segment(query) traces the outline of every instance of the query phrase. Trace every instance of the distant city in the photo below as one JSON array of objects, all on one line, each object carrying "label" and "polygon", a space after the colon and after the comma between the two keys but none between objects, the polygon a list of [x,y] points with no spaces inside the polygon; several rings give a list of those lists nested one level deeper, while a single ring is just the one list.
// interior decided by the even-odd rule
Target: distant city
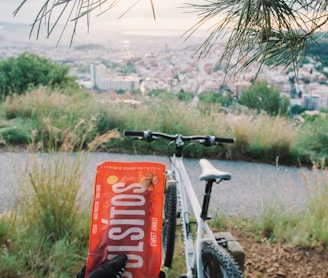
[{"label": "distant city", "polygon": [[[156,89],[162,89],[174,92],[186,92],[194,94],[209,91],[219,91],[222,85],[227,86],[236,96],[240,95],[242,89],[250,86],[257,73],[257,64],[241,77],[236,79],[227,79],[223,63],[220,68],[217,63],[224,49],[224,42],[217,43],[205,57],[198,57],[196,52],[205,37],[195,37],[185,41],[177,35],[167,36],[123,35],[115,32],[107,34],[94,34],[94,37],[103,38],[96,40],[84,35],[82,39],[75,39],[71,46],[65,41],[58,44],[56,40],[46,41],[44,39],[39,41],[34,38],[28,39],[30,26],[19,24],[8,24],[0,22],[0,60],[15,56],[27,51],[50,59],[70,67],[72,75],[78,76],[78,82],[87,89],[96,89],[100,91],[131,90],[140,90],[144,93]],[[290,97],[292,105],[298,104],[309,110],[319,110],[323,108],[328,108],[328,80],[324,73],[327,69],[317,70],[317,65],[313,62],[304,65],[298,72],[298,82],[294,82],[292,76],[283,68],[268,69],[265,66],[257,76],[258,80],[265,80],[272,86],[278,87],[283,95]]]}]

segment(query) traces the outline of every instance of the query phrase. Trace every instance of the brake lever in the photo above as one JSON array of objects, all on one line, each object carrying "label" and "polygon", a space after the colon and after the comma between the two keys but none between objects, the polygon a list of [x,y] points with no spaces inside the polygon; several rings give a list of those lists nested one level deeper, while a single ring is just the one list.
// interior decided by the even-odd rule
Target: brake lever
[{"label": "brake lever", "polygon": [[216,143],[214,139],[216,138],[212,136],[210,136],[206,139],[202,139],[198,140],[199,143],[207,147],[214,146],[216,145]]}]

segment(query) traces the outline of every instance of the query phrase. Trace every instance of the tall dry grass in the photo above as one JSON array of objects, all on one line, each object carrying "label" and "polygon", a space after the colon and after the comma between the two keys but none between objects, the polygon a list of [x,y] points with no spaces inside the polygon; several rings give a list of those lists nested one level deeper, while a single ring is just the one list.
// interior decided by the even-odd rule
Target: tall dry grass
[{"label": "tall dry grass", "polygon": [[9,245],[0,246],[0,267],[1,277],[19,277],[23,275],[31,275],[31,277],[74,277],[85,261],[87,254],[91,204],[87,203],[81,188],[84,180],[85,162],[81,159],[79,154],[65,153],[50,153],[41,155],[35,154],[30,157],[19,174],[20,176],[19,184],[15,199],[15,204],[11,210],[11,214],[7,213],[5,217],[0,217],[0,240],[10,241]]},{"label": "tall dry grass", "polygon": [[[209,113],[201,113],[194,105],[178,100],[171,92],[150,97],[137,95],[139,102],[113,101],[110,96],[102,95],[90,95],[85,92],[69,93],[54,91],[50,91],[46,88],[40,88],[24,95],[8,98],[2,105],[6,117],[0,130],[5,143],[14,144],[21,141],[24,145],[30,143],[31,148],[44,151],[55,150],[62,150],[66,151],[86,149],[88,145],[96,144],[98,149],[104,150],[152,152],[163,153],[165,148],[155,143],[149,145],[133,146],[120,138],[111,138],[106,142],[106,133],[112,130],[118,130],[121,135],[124,130],[143,130],[148,129],[175,134],[209,134],[224,137],[236,137],[236,143],[232,145],[226,145],[218,150],[208,149],[204,150],[198,146],[186,151],[187,156],[198,157],[202,155],[211,155],[219,158],[238,159],[243,159],[301,165],[303,161],[309,162],[309,155],[315,158],[315,149],[321,149],[321,156],[325,154],[324,140],[320,140],[320,146],[309,150],[312,135],[308,132],[303,132],[303,126],[295,126],[292,120],[281,116],[274,117],[264,114],[255,115],[246,110],[234,109],[229,113],[213,111]],[[324,131],[320,134],[324,137]]]},{"label": "tall dry grass", "polygon": [[254,226],[263,233],[264,236],[272,240],[282,242],[287,242],[297,246],[307,247],[328,248],[328,207],[327,203],[328,197],[328,169],[319,169],[315,164],[312,172],[302,173],[304,183],[298,186],[303,186],[307,193],[304,207],[295,211],[287,210],[285,206],[281,203],[278,196],[273,197],[272,199],[264,203],[260,216],[254,220]]},{"label": "tall dry grass", "polygon": [[231,122],[231,124],[236,140],[236,147],[235,151],[241,155],[241,156],[250,157],[255,160],[263,161],[282,162],[287,163],[285,162],[293,163],[297,162],[297,154],[294,148],[293,148],[297,137],[300,136],[300,129],[293,124],[288,118],[282,117],[272,117],[266,114],[261,114],[256,116],[242,115],[235,116]]}]

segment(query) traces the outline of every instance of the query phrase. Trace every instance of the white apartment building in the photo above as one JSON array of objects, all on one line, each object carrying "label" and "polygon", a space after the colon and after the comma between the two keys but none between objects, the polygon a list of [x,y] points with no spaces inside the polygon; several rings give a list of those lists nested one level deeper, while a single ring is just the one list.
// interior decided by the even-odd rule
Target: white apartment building
[{"label": "white apartment building", "polygon": [[107,70],[107,68],[102,64],[93,64],[90,66],[91,78],[91,82],[93,87],[96,87],[101,90],[135,90],[140,89],[140,82],[138,77],[128,76],[119,76],[117,75],[111,76]]}]

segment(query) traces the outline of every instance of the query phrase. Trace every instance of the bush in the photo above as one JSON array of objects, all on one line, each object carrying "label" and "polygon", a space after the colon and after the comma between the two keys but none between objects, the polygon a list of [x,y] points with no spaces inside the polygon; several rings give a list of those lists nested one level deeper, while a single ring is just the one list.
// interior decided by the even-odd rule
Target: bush
[{"label": "bush", "polygon": [[264,111],[271,115],[286,115],[290,104],[290,100],[288,98],[280,96],[280,91],[276,88],[270,88],[266,81],[260,82],[258,81],[248,88],[243,90],[239,98],[239,102],[244,105],[259,112]]},{"label": "bush", "polygon": [[31,143],[32,139],[31,133],[31,129],[30,120],[25,120],[20,118],[16,118],[9,121],[6,121],[0,128],[0,137],[6,144],[21,145],[25,145]]},{"label": "bush", "polygon": [[328,117],[325,115],[318,115],[315,117],[305,121],[303,125],[302,130],[300,136],[296,138],[295,148],[300,152],[302,156],[301,159],[309,164],[313,161],[320,161],[324,160],[325,164],[327,162],[328,148]]},{"label": "bush", "polygon": [[58,88],[63,89],[69,87],[78,87],[75,82],[76,78],[68,76],[69,68],[67,67],[61,66],[49,60],[27,52],[26,52],[16,57],[12,57],[0,62],[0,100],[4,100],[8,95],[17,94],[23,94],[28,90],[42,85],[51,87],[52,88]]},{"label": "bush", "polygon": [[43,150],[56,150],[60,149],[65,150],[75,150],[80,148],[90,141],[96,136],[97,132],[95,125],[97,109],[96,104],[93,100],[78,93],[72,95],[68,95],[55,91],[50,91],[46,88],[43,87],[22,96],[15,95],[7,98],[3,105],[6,114],[8,118],[20,118],[25,119],[25,128],[29,128],[33,143],[38,143]]}]

